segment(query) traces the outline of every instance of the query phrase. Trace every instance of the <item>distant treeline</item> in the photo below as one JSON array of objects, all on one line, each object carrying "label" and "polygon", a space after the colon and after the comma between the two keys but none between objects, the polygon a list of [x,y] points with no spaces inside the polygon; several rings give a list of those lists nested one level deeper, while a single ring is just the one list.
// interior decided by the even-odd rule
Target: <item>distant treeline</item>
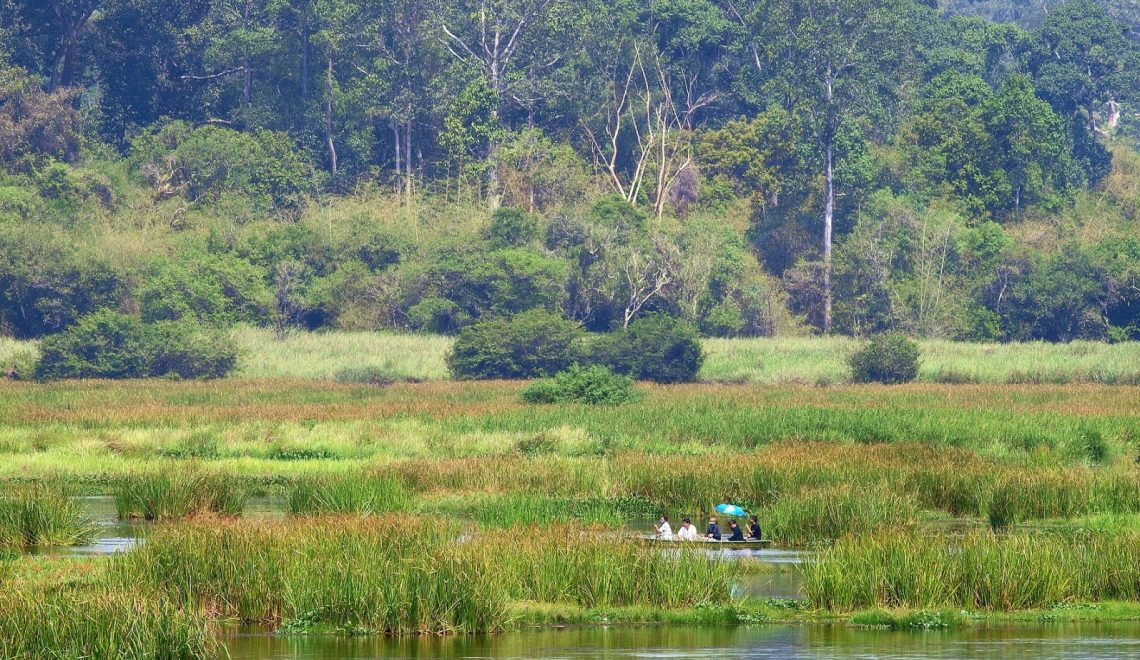
[{"label": "distant treeline", "polygon": [[[1130,144],[1140,132],[1140,48],[1127,11],[1084,0],[1052,5],[1032,21],[994,9],[1019,2],[939,3],[932,0],[295,0],[0,0],[0,334],[30,339],[56,333],[107,307],[149,323],[188,320],[216,327],[241,322],[276,328],[406,329],[453,334],[476,321],[541,308],[598,331],[620,330],[651,311],[680,317],[712,337],[822,332],[866,335],[893,329],[928,337],[982,340],[1140,339],[1140,157]],[[955,14],[988,8],[986,15],[1031,27]]]}]

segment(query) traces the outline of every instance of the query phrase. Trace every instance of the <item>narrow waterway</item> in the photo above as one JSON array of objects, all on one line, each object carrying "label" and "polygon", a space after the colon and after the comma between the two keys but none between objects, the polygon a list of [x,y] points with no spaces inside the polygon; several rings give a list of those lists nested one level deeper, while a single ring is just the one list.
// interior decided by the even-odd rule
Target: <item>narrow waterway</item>
[{"label": "narrow waterway", "polygon": [[857,658],[892,660],[971,658],[1002,660],[1102,660],[1140,657],[1140,626],[1133,624],[1064,625],[1040,625],[946,631],[902,632],[857,629],[839,625],[789,626],[753,626],[737,628],[680,627],[604,627],[533,630],[484,637],[388,639],[323,636],[293,637],[268,635],[254,631],[232,633],[224,639],[233,660],[306,659],[349,660],[372,658],[741,658],[770,659],[809,658],[817,660]]}]

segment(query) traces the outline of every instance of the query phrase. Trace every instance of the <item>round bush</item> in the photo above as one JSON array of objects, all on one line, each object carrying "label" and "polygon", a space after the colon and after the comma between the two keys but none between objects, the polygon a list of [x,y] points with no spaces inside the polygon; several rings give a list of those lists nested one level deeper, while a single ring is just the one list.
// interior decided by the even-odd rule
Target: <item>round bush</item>
[{"label": "round bush", "polygon": [[64,332],[45,338],[41,345],[41,353],[35,374],[37,379],[88,378],[101,378],[116,379],[145,377],[149,371],[149,344],[145,326],[139,319],[105,308],[83,317],[73,326]]},{"label": "round bush", "polygon": [[492,243],[499,247],[514,247],[526,245],[534,241],[539,232],[539,223],[536,217],[520,209],[508,207],[503,207],[492,213],[489,237]]},{"label": "round bush", "polygon": [[511,318],[495,318],[482,320],[463,329],[459,334],[451,352],[447,355],[447,364],[453,376],[459,379],[517,379],[549,376],[565,369],[578,360],[579,343],[582,333],[580,327],[556,314],[536,309],[518,314]]},{"label": "round bush", "polygon": [[914,381],[917,377],[920,359],[918,344],[905,335],[900,333],[888,333],[873,337],[866,346],[850,356],[849,363],[854,381],[860,383],[872,383],[896,384]]},{"label": "round bush", "polygon": [[193,322],[164,322],[154,324],[147,329],[151,348],[151,359],[149,370],[151,376],[175,376],[185,379],[211,379],[224,377],[236,366],[238,355],[237,348],[230,335],[215,329],[201,326]]},{"label": "round bush", "polygon": [[634,322],[625,330],[601,339],[596,346],[596,361],[608,365],[617,373],[627,375],[639,380],[647,380],[663,383],[691,382],[695,380],[703,362],[704,356],[697,331],[692,325],[680,319],[664,314],[646,314]]},{"label": "round bush", "polygon": [[93,378],[119,379],[171,376],[183,378],[215,378],[224,376],[236,365],[237,351],[232,339],[221,331],[202,327],[192,322],[166,322],[147,324],[136,318],[111,310],[101,310],[80,319],[76,325],[62,333],[48,337],[43,342],[35,373],[36,379]]},{"label": "round bush", "polygon": [[568,369],[559,373],[553,378],[534,381],[521,392],[522,399],[527,402],[544,404],[570,402],[576,402],[589,404],[618,405],[640,399],[641,393],[635,389],[633,380],[627,376],[618,375],[606,366],[596,365],[585,367],[575,364]]}]

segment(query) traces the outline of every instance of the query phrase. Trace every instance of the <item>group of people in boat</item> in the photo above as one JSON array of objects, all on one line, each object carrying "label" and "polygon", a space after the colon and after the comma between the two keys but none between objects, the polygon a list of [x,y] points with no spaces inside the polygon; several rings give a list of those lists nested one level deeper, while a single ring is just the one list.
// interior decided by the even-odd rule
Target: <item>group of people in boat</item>
[{"label": "group of people in boat", "polygon": [[[750,515],[748,519],[748,526],[747,535],[734,519],[729,521],[729,534],[726,538],[722,533],[716,517],[710,517],[704,537],[709,540],[722,541],[760,541],[762,537],[762,531],[756,515]],[[667,541],[677,540],[686,541],[695,541],[699,538],[697,528],[692,523],[690,518],[684,518],[681,526],[677,531],[675,535],[670,525],[667,515],[662,515],[655,526],[656,538]]]}]

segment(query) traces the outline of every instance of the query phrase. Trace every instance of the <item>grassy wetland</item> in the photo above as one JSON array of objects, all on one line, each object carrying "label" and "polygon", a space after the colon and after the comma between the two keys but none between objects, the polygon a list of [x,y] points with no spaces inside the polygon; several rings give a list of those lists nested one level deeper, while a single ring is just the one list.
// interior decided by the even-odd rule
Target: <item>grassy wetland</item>
[{"label": "grassy wetland", "polygon": [[[1140,620],[1140,467],[1140,390],[1129,385],[951,384],[923,383],[902,386],[701,384],[639,387],[642,400],[617,407],[523,404],[518,382],[351,383],[313,377],[198,381],[0,383],[0,586],[13,596],[0,605],[0,656],[87,655],[209,657],[222,653],[227,630],[251,625],[278,635],[482,635],[555,624],[681,623],[723,626],[825,621],[858,627],[919,628],[1009,624],[1029,621]],[[658,515],[703,519],[724,500],[754,512],[779,551],[807,549],[800,564],[778,565],[759,557],[729,558],[697,548],[669,551],[624,539],[648,531]],[[137,526],[141,542],[111,556],[66,556],[66,546],[83,546],[99,533],[78,496],[111,497],[113,516]],[[751,593],[741,585],[786,572],[797,586],[792,598]],[[30,635],[30,620],[52,623]]]}]

